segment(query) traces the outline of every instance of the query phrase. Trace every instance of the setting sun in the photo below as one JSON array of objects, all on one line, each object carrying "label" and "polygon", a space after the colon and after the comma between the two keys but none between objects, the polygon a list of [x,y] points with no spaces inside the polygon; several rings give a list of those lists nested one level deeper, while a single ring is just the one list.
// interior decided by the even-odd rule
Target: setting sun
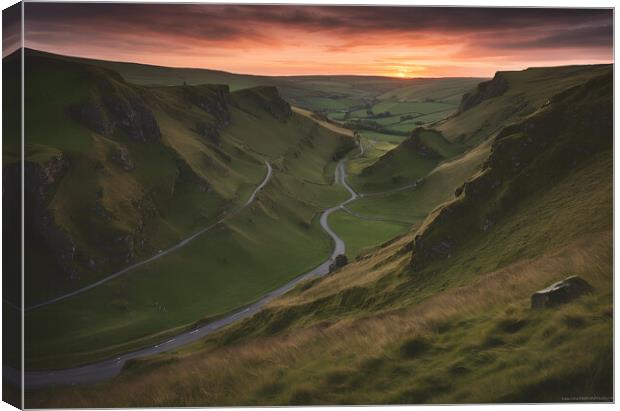
[{"label": "setting sun", "polygon": [[404,70],[399,70],[396,75],[397,77],[404,78],[409,77],[409,73]]}]

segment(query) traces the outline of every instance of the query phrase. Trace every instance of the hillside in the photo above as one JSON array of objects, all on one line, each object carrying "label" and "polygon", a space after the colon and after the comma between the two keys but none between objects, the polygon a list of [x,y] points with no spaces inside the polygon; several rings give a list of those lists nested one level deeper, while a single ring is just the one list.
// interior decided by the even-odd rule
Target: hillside
[{"label": "hillside", "polygon": [[[483,82],[462,96],[460,107],[451,117],[415,131],[411,136],[392,151],[371,153],[350,167],[351,181],[363,192],[384,192],[380,195],[368,196],[352,204],[350,209],[364,215],[380,215],[387,218],[409,221],[418,224],[439,204],[452,198],[454,191],[468,178],[478,171],[489,154],[492,141],[505,126],[519,122],[550,102],[551,96],[570,87],[580,84],[609,70],[609,66],[571,66],[554,68],[535,68],[517,72],[498,72],[492,81]],[[412,151],[412,146],[420,148],[422,143],[427,147],[422,150],[428,154],[420,160],[420,154]],[[398,187],[413,188],[401,191]]]},{"label": "hillside", "polygon": [[[358,200],[370,211],[369,201],[384,201],[373,211],[386,215],[390,207],[417,219],[413,229],[373,249],[364,251],[354,261],[330,275],[301,284],[257,314],[183,350],[131,362],[117,378],[93,387],[72,387],[35,392],[25,398],[29,407],[97,406],[234,405],[373,404],[504,402],[560,402],[568,391],[574,398],[587,397],[609,401],[613,396],[613,231],[613,75],[611,66],[562,67],[497,74],[504,86],[482,85],[463,99],[460,111],[437,128],[446,141],[433,146],[416,134],[369,166],[379,171],[397,162],[401,169],[419,161],[420,150],[440,162],[424,175],[424,183],[412,190]],[[594,291],[566,304],[540,310],[530,308],[531,293],[572,275],[579,275],[594,287]],[[450,141],[473,148],[459,154]]]},{"label": "hillside", "polygon": [[507,124],[533,113],[548,102],[551,97],[561,91],[607,71],[609,65],[594,65],[590,66],[573,66],[542,68],[529,68],[523,71],[507,72],[498,72],[492,80],[481,83],[474,89],[463,96],[457,113],[436,126],[448,140],[465,143],[471,146],[475,146],[481,141],[496,133]]},{"label": "hillside", "polygon": [[[205,317],[215,317],[250,302],[324,261],[332,253],[330,240],[318,225],[318,212],[346,198],[346,191],[333,184],[335,163],[353,147],[353,139],[320,127],[308,118],[294,113],[273,86],[262,86],[231,92],[226,85],[168,86],[140,86],[126,82],[117,72],[97,66],[27,51],[26,122],[26,262],[26,307],[38,307],[26,313],[28,366],[53,367],[86,362],[147,344]],[[90,290],[38,308],[39,304],[115,275],[114,279]],[[125,274],[125,267],[152,259]],[[5,173],[17,165],[5,164]],[[266,184],[256,193],[261,181]]]},{"label": "hillside", "polygon": [[48,293],[41,295],[27,295],[27,305],[96,278],[165,247],[213,219],[241,197],[265,173],[260,160],[241,152],[235,144],[218,142],[219,130],[228,124],[230,115],[226,108],[227,88],[203,86],[192,93],[179,87],[168,89],[147,89],[130,85],[113,72],[94,67],[26,54],[28,83],[26,91],[29,118],[26,125],[26,166],[29,183],[27,221],[33,225],[27,229],[38,262],[27,267],[27,281],[39,286],[28,287],[29,292]]},{"label": "hillside", "polygon": [[418,127],[400,144],[379,157],[373,162],[363,167],[359,173],[351,177],[351,183],[365,193],[385,191],[418,183],[442,161],[451,158],[464,151],[464,147],[447,141],[441,134],[432,129]]},{"label": "hillside", "polygon": [[400,142],[417,126],[441,120],[457,110],[461,95],[484,79],[476,78],[415,78],[409,79],[375,76],[349,76],[345,75],[323,76],[261,76],[231,73],[215,70],[188,68],[175,68],[131,63],[96,60],[75,57],[59,56],[30,49],[31,54],[101,67],[117,72],[129,83],[146,86],[169,86],[215,84],[227,84],[231,91],[258,86],[275,86],[286,101],[295,106],[321,113],[334,122],[347,123],[369,138]]}]

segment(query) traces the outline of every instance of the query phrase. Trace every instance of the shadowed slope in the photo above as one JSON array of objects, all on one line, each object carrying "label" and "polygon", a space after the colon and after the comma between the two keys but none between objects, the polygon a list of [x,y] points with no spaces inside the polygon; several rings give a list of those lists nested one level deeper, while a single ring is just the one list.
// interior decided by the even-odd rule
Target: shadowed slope
[{"label": "shadowed slope", "polygon": [[[27,169],[29,177],[27,243],[27,307],[87,285],[140,261],[162,254],[147,265],[86,292],[26,314],[28,366],[53,367],[86,362],[157,341],[202,318],[211,318],[250,302],[323,261],[331,251],[330,241],[318,226],[318,212],[347,198],[345,190],[332,184],[336,162],[353,147],[352,139],[332,132],[293,112],[274,87],[259,87],[232,93],[223,85],[152,87],[131,85],[109,69],[33,53],[27,55],[30,81],[26,92],[29,112],[26,128]],[[249,199],[265,175],[265,159],[273,166],[273,176],[249,206],[230,216]],[[226,217],[232,217],[172,253],[162,252]]]},{"label": "shadowed slope", "polygon": [[[35,393],[26,398],[31,406],[193,405],[336,404],[557,401],[585,396],[604,401],[612,400],[612,326],[613,306],[612,277],[612,78],[610,68],[555,92],[547,104],[516,123],[502,126],[482,170],[466,183],[453,199],[432,213],[421,228],[386,243],[329,276],[302,284],[255,316],[187,349],[134,363],[117,379],[97,387],[72,388]],[[530,310],[530,294],[569,275],[579,275],[593,285],[596,292],[550,310]]]}]

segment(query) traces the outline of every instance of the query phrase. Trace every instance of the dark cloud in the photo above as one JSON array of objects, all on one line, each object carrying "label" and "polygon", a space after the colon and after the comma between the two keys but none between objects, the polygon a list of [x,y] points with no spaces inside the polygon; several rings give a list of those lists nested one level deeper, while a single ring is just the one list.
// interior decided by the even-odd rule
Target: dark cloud
[{"label": "dark cloud", "polygon": [[559,33],[552,34],[524,43],[526,47],[550,48],[555,47],[567,47],[574,48],[586,46],[589,47],[607,47],[611,48],[613,45],[613,26],[609,25],[599,26],[585,27],[574,29],[569,28]]},{"label": "dark cloud", "polygon": [[539,39],[513,43],[512,47],[525,47],[610,46],[613,15],[611,9],[476,8],[424,7],[283,6],[150,4],[76,3],[26,3],[26,31],[52,34],[59,30],[92,32],[99,30],[108,34],[141,33],[148,35],[185,39],[189,41],[229,42],[241,39],[270,42],[275,41],[264,29],[269,27],[304,30],[310,32],[329,32],[370,36],[384,32],[414,33],[428,31],[448,33],[480,34],[518,29],[522,30],[549,31],[549,35],[541,35]]},{"label": "dark cloud", "polygon": [[122,3],[74,3],[28,2],[24,4],[26,46],[62,54],[172,66],[198,67],[261,74],[351,73],[401,75],[409,70],[426,75],[492,75],[491,70],[550,64],[554,65],[613,61],[613,9],[431,7],[343,6],[306,6]]},{"label": "dark cloud", "polygon": [[482,38],[478,37],[477,45],[489,48],[498,49],[559,49],[568,48],[572,49],[581,48],[603,48],[611,50],[613,46],[613,26],[609,25],[604,26],[564,27],[547,31],[539,31],[532,34],[515,39]]}]

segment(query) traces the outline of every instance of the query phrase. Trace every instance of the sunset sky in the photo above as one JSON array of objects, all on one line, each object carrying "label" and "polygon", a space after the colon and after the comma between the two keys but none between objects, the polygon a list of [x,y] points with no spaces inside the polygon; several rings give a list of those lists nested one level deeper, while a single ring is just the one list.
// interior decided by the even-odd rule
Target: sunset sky
[{"label": "sunset sky", "polygon": [[171,66],[210,68],[234,72],[273,75],[316,74],[351,74],[411,77],[454,76],[492,76],[495,71],[540,66],[613,62],[613,16],[611,10],[385,7],[317,6],[245,6],[169,4],[93,4],[25,3],[26,46],[62,54]]}]

